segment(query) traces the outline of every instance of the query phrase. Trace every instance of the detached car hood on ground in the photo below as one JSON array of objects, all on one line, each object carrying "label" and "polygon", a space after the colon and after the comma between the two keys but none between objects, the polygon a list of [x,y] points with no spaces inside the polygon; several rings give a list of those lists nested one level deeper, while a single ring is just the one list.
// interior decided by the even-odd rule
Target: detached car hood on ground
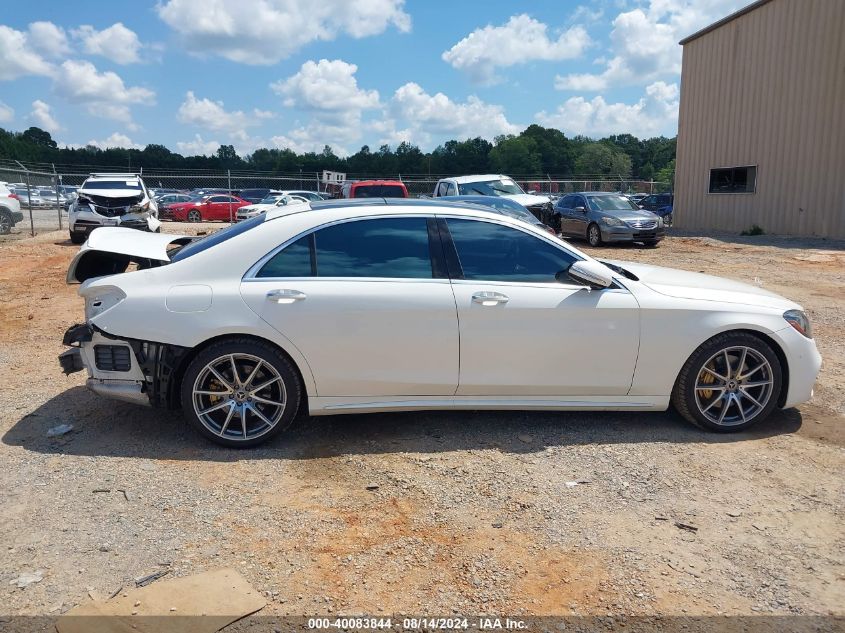
[{"label": "detached car hood on ground", "polygon": [[710,275],[651,265],[622,261],[609,261],[613,264],[621,267],[636,275],[641,282],[653,290],[664,295],[677,298],[706,300],[768,307],[775,309],[800,309],[799,305],[777,294],[757,286]]},{"label": "detached car hood on ground", "polygon": [[131,262],[148,267],[152,262],[165,263],[170,261],[168,247],[174,244],[183,245],[191,241],[190,236],[140,232],[134,229],[117,227],[102,227],[94,230],[83,245],[70,264],[67,275],[67,283],[80,283],[94,277],[121,273],[127,269]]}]

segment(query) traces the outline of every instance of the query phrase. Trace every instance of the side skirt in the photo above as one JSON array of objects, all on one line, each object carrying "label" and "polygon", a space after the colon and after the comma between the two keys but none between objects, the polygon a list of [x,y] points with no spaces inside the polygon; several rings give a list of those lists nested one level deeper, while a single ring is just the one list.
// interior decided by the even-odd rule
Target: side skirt
[{"label": "side skirt", "polygon": [[662,396],[584,396],[575,398],[525,397],[478,397],[466,396],[446,397],[394,396],[378,398],[370,397],[309,397],[309,413],[313,416],[352,413],[361,413],[428,410],[527,410],[550,411],[663,411],[669,407],[670,395]]}]

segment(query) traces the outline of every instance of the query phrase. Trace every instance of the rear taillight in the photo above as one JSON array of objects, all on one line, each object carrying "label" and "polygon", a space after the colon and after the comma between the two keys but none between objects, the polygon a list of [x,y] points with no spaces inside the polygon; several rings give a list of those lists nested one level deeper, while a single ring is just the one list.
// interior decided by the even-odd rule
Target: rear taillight
[{"label": "rear taillight", "polygon": [[20,198],[17,194],[13,193],[10,193],[8,197],[16,200],[20,200]]}]

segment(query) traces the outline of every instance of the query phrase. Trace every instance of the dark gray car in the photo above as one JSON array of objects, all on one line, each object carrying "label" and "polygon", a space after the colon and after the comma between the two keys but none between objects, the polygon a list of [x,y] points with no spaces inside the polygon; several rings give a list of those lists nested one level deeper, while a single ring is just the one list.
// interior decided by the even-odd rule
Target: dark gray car
[{"label": "dark gray car", "polygon": [[610,193],[582,192],[564,196],[556,204],[554,210],[560,217],[560,229],[562,235],[585,239],[593,246],[599,246],[605,242],[640,242],[653,247],[665,236],[663,220],[652,212],[640,209],[623,195]]}]

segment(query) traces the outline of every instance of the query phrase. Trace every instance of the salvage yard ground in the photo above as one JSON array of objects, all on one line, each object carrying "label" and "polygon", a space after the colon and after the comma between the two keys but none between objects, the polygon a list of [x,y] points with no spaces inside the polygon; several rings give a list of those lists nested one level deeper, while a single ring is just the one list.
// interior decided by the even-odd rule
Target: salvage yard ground
[{"label": "salvage yard ground", "polygon": [[[303,419],[287,434],[255,450],[229,451],[203,441],[176,415],[108,401],[86,391],[82,374],[63,377],[56,362],[65,328],[81,319],[82,303],[63,278],[74,251],[63,232],[0,243],[0,530],[4,535],[0,564],[0,600],[7,614],[57,615],[88,599],[89,590],[106,597],[133,578],[166,569],[175,577],[227,566],[237,568],[269,601],[262,614],[589,614],[664,615],[845,614],[845,243],[771,238],[670,237],[656,249],[621,247],[589,250],[593,255],[655,263],[757,283],[802,303],[811,316],[824,363],[812,403],[776,414],[757,429],[734,435],[705,434],[670,413],[414,413]],[[22,589],[8,583],[29,572],[40,572],[43,579]],[[50,438],[47,431],[63,423],[74,426],[66,435]]]}]

